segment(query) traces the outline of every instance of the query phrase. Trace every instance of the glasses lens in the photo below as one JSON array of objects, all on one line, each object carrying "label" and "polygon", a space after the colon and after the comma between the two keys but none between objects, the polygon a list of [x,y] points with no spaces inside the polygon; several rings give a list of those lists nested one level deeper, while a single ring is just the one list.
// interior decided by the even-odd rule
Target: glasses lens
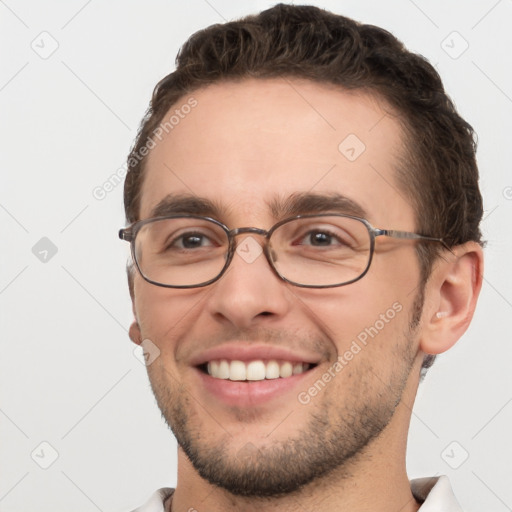
[{"label": "glasses lens", "polygon": [[143,276],[151,281],[168,286],[196,286],[209,281],[219,275],[225,266],[229,243],[227,234],[222,227],[206,219],[186,218],[182,217],[153,221],[143,225],[137,233],[135,241],[135,258],[138,266]]},{"label": "glasses lens", "polygon": [[298,219],[294,219],[278,227],[272,234],[270,243],[272,249],[268,252],[272,255],[274,266],[280,275],[290,281],[297,284],[315,286],[327,286],[340,285],[357,279],[366,271],[369,262],[371,249],[371,239],[370,234],[365,224],[359,220],[351,218],[335,216],[318,216]]}]

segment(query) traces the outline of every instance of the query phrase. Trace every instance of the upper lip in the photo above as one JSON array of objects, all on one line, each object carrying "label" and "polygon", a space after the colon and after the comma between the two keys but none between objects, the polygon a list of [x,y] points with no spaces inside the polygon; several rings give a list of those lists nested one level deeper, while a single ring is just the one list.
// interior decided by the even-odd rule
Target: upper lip
[{"label": "upper lip", "polygon": [[320,355],[302,350],[293,351],[288,348],[262,344],[258,345],[252,343],[248,345],[241,342],[231,342],[228,344],[223,344],[204,351],[191,358],[190,364],[194,366],[200,366],[212,360],[237,360],[241,361],[264,360],[281,360],[296,363],[303,362],[317,365],[321,359]]}]

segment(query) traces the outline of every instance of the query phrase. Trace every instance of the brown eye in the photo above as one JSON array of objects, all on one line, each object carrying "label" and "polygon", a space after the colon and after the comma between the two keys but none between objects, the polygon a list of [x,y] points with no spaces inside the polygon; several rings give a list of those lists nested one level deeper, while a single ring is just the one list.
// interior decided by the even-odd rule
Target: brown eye
[{"label": "brown eye", "polygon": [[169,247],[176,247],[182,249],[194,249],[204,247],[213,246],[213,244],[209,238],[204,235],[200,233],[186,233],[173,240]]}]

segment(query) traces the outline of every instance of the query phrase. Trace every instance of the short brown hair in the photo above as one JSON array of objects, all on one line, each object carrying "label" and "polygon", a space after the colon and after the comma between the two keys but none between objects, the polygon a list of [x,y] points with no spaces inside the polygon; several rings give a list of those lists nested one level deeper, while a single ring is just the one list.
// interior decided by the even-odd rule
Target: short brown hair
[{"label": "short brown hair", "polygon": [[[397,170],[397,178],[404,193],[411,198],[416,214],[416,228],[419,233],[443,239],[449,247],[472,240],[481,243],[480,221],[483,213],[482,200],[478,185],[478,172],[475,155],[476,145],[472,127],[459,116],[452,102],[445,92],[439,74],[422,56],[409,52],[392,34],[381,28],[359,23],[316,7],[278,4],[272,8],[236,21],[213,25],[192,35],[180,50],[176,60],[176,70],[165,77],[155,87],[149,108],[143,120],[135,143],[128,158],[129,166],[124,189],[125,212],[128,223],[139,221],[140,197],[146,158],[136,158],[172,106],[198,88],[223,81],[250,78],[294,77],[336,85],[345,89],[361,89],[384,99],[398,115],[406,136],[406,152]],[[417,247],[424,283],[429,276],[439,245],[419,243]]]}]

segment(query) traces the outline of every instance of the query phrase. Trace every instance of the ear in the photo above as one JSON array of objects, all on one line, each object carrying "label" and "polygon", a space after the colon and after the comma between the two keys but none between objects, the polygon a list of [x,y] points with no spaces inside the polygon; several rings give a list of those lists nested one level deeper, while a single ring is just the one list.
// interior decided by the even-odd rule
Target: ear
[{"label": "ear", "polygon": [[451,348],[466,331],[472,319],[482,284],[483,262],[483,252],[481,246],[475,242],[468,242],[452,249],[452,252],[446,251],[434,264],[432,272],[426,286],[423,316],[423,326],[419,349],[428,354],[439,354]]},{"label": "ear", "polygon": [[139,325],[136,320],[134,320],[129,329],[129,336],[132,342],[138,345],[142,344],[142,338],[140,329]]},{"label": "ear", "polygon": [[[132,311],[134,316],[134,320],[130,326],[129,331],[129,336],[132,342],[138,345],[142,344],[142,337],[139,324],[138,324],[136,311],[135,306],[134,294],[131,292],[132,306]],[[132,290],[132,284],[129,289]]]},{"label": "ear", "polygon": [[129,263],[126,268],[128,283],[129,290],[132,303],[132,311],[134,316],[134,320],[129,329],[129,336],[132,342],[138,345],[140,345],[142,341],[142,337],[139,325],[137,321],[137,317],[135,307],[134,279],[134,271],[133,264]]}]

